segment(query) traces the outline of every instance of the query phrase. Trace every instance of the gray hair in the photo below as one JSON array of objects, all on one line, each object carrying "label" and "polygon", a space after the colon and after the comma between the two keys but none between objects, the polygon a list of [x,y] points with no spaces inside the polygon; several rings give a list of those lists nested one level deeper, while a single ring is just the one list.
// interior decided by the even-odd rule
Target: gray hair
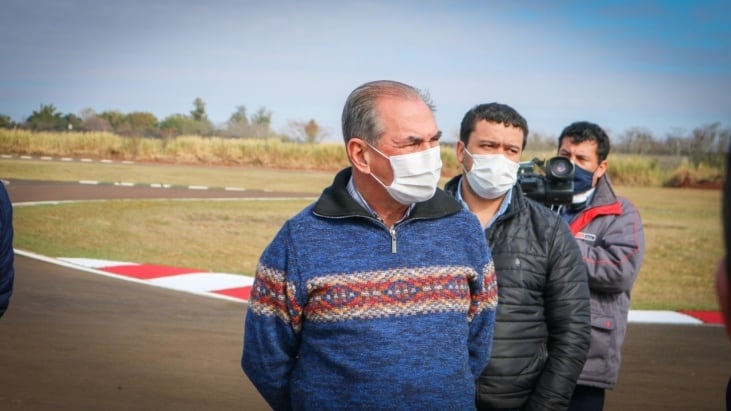
[{"label": "gray hair", "polygon": [[378,98],[386,96],[407,99],[421,99],[433,113],[435,108],[428,93],[403,83],[387,80],[380,80],[363,84],[351,92],[346,101],[342,114],[342,130],[345,143],[355,136],[361,138],[370,144],[375,145],[384,132],[383,127],[377,113],[376,104]]}]

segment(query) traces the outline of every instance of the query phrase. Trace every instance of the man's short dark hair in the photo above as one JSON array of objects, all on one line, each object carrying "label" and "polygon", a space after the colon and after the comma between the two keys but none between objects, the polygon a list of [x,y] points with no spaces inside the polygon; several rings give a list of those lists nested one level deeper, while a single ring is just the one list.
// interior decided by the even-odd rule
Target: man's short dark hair
[{"label": "man's short dark hair", "polygon": [[610,142],[607,133],[599,126],[597,124],[586,121],[579,121],[571,124],[564,128],[558,139],[558,146],[560,147],[564,138],[567,137],[571,139],[573,143],[577,144],[586,141],[593,141],[597,143],[597,154],[599,162],[606,160],[610,151]]},{"label": "man's short dark hair", "polygon": [[467,146],[469,137],[474,130],[477,122],[484,120],[509,126],[517,127],[523,131],[523,140],[522,149],[525,148],[529,131],[527,121],[514,109],[507,105],[494,102],[492,103],[480,104],[475,106],[468,111],[463,118],[460,130],[460,140]]}]

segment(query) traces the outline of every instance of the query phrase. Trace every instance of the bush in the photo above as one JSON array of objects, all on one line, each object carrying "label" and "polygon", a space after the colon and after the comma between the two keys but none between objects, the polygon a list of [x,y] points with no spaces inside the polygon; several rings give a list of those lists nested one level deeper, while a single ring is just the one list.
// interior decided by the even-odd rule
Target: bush
[{"label": "bush", "polygon": [[[35,132],[17,129],[0,129],[0,154],[70,157],[87,157],[103,159],[210,165],[234,165],[285,169],[335,171],[349,165],[342,142],[331,143],[306,144],[273,138],[263,139],[237,139],[191,135],[161,139],[157,138],[124,137],[108,132]],[[614,154],[610,156],[608,173],[614,183],[627,186],[706,187],[720,187],[723,179],[723,167],[703,162],[693,167],[685,157]],[[441,153],[443,163],[442,176],[447,178],[462,173],[462,167],[457,161],[453,145],[444,144]],[[524,152],[523,160],[528,161],[534,158],[545,159],[552,157],[555,152]]]}]

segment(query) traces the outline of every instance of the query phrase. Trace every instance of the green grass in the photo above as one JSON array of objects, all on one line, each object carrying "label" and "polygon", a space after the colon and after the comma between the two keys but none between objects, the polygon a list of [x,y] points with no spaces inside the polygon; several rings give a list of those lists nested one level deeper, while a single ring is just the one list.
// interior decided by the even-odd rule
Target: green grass
[{"label": "green grass", "polygon": [[629,198],[639,208],[645,231],[646,252],[639,278],[633,290],[633,309],[716,309],[717,305],[713,284],[716,265],[723,252],[721,225],[721,190],[705,190],[635,187],[617,187],[618,193]]},{"label": "green grass", "polygon": [[[83,257],[171,265],[252,275],[258,257],[284,221],[312,200],[218,201],[184,201],[164,200],[114,201],[19,207],[15,209],[16,248],[54,257]],[[644,223],[647,242],[646,257],[633,292],[632,309],[713,309],[717,307],[713,286],[713,272],[722,252],[719,190],[696,190],[630,186],[617,186],[617,192],[629,198],[639,209]],[[310,193],[314,196],[332,181],[332,172],[281,171],[236,167],[177,166],[173,165],[74,163],[0,159],[0,178],[32,179],[66,181],[85,180],[151,182],[219,187],[230,186]]]},{"label": "green grass", "polygon": [[255,201],[238,200],[220,201],[157,200],[135,201],[113,200],[15,208],[15,247],[52,257],[81,257],[169,265],[213,271],[253,275],[259,255],[285,220],[311,201],[307,200],[277,200]]},{"label": "green grass", "polygon": [[257,190],[267,189],[280,192],[293,192],[318,193],[332,182],[333,172],[297,170],[278,170],[262,168],[214,166],[185,166],[165,164],[157,164],[89,163],[39,160],[1,159],[0,164],[0,178],[54,181],[69,181],[92,180],[102,182],[130,182],[146,184],[155,183],[177,185],[199,185],[213,187],[236,187]]}]

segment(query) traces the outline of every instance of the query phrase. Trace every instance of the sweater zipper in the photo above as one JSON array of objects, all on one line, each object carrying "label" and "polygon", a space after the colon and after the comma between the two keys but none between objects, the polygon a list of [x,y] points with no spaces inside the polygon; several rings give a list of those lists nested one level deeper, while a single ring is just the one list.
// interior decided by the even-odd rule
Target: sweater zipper
[{"label": "sweater zipper", "polygon": [[391,236],[391,251],[393,254],[397,253],[397,247],[396,232],[395,227],[390,227],[389,232]]},{"label": "sweater zipper", "polygon": [[397,252],[397,242],[395,225],[389,228],[381,218],[377,216],[376,218],[388,231],[390,235],[391,239],[391,250],[392,254],[396,254]]},{"label": "sweater zipper", "polygon": [[396,254],[397,252],[397,242],[395,225],[389,228],[381,218],[377,216],[377,220],[387,229],[390,235],[391,239],[391,250],[392,254]]}]

